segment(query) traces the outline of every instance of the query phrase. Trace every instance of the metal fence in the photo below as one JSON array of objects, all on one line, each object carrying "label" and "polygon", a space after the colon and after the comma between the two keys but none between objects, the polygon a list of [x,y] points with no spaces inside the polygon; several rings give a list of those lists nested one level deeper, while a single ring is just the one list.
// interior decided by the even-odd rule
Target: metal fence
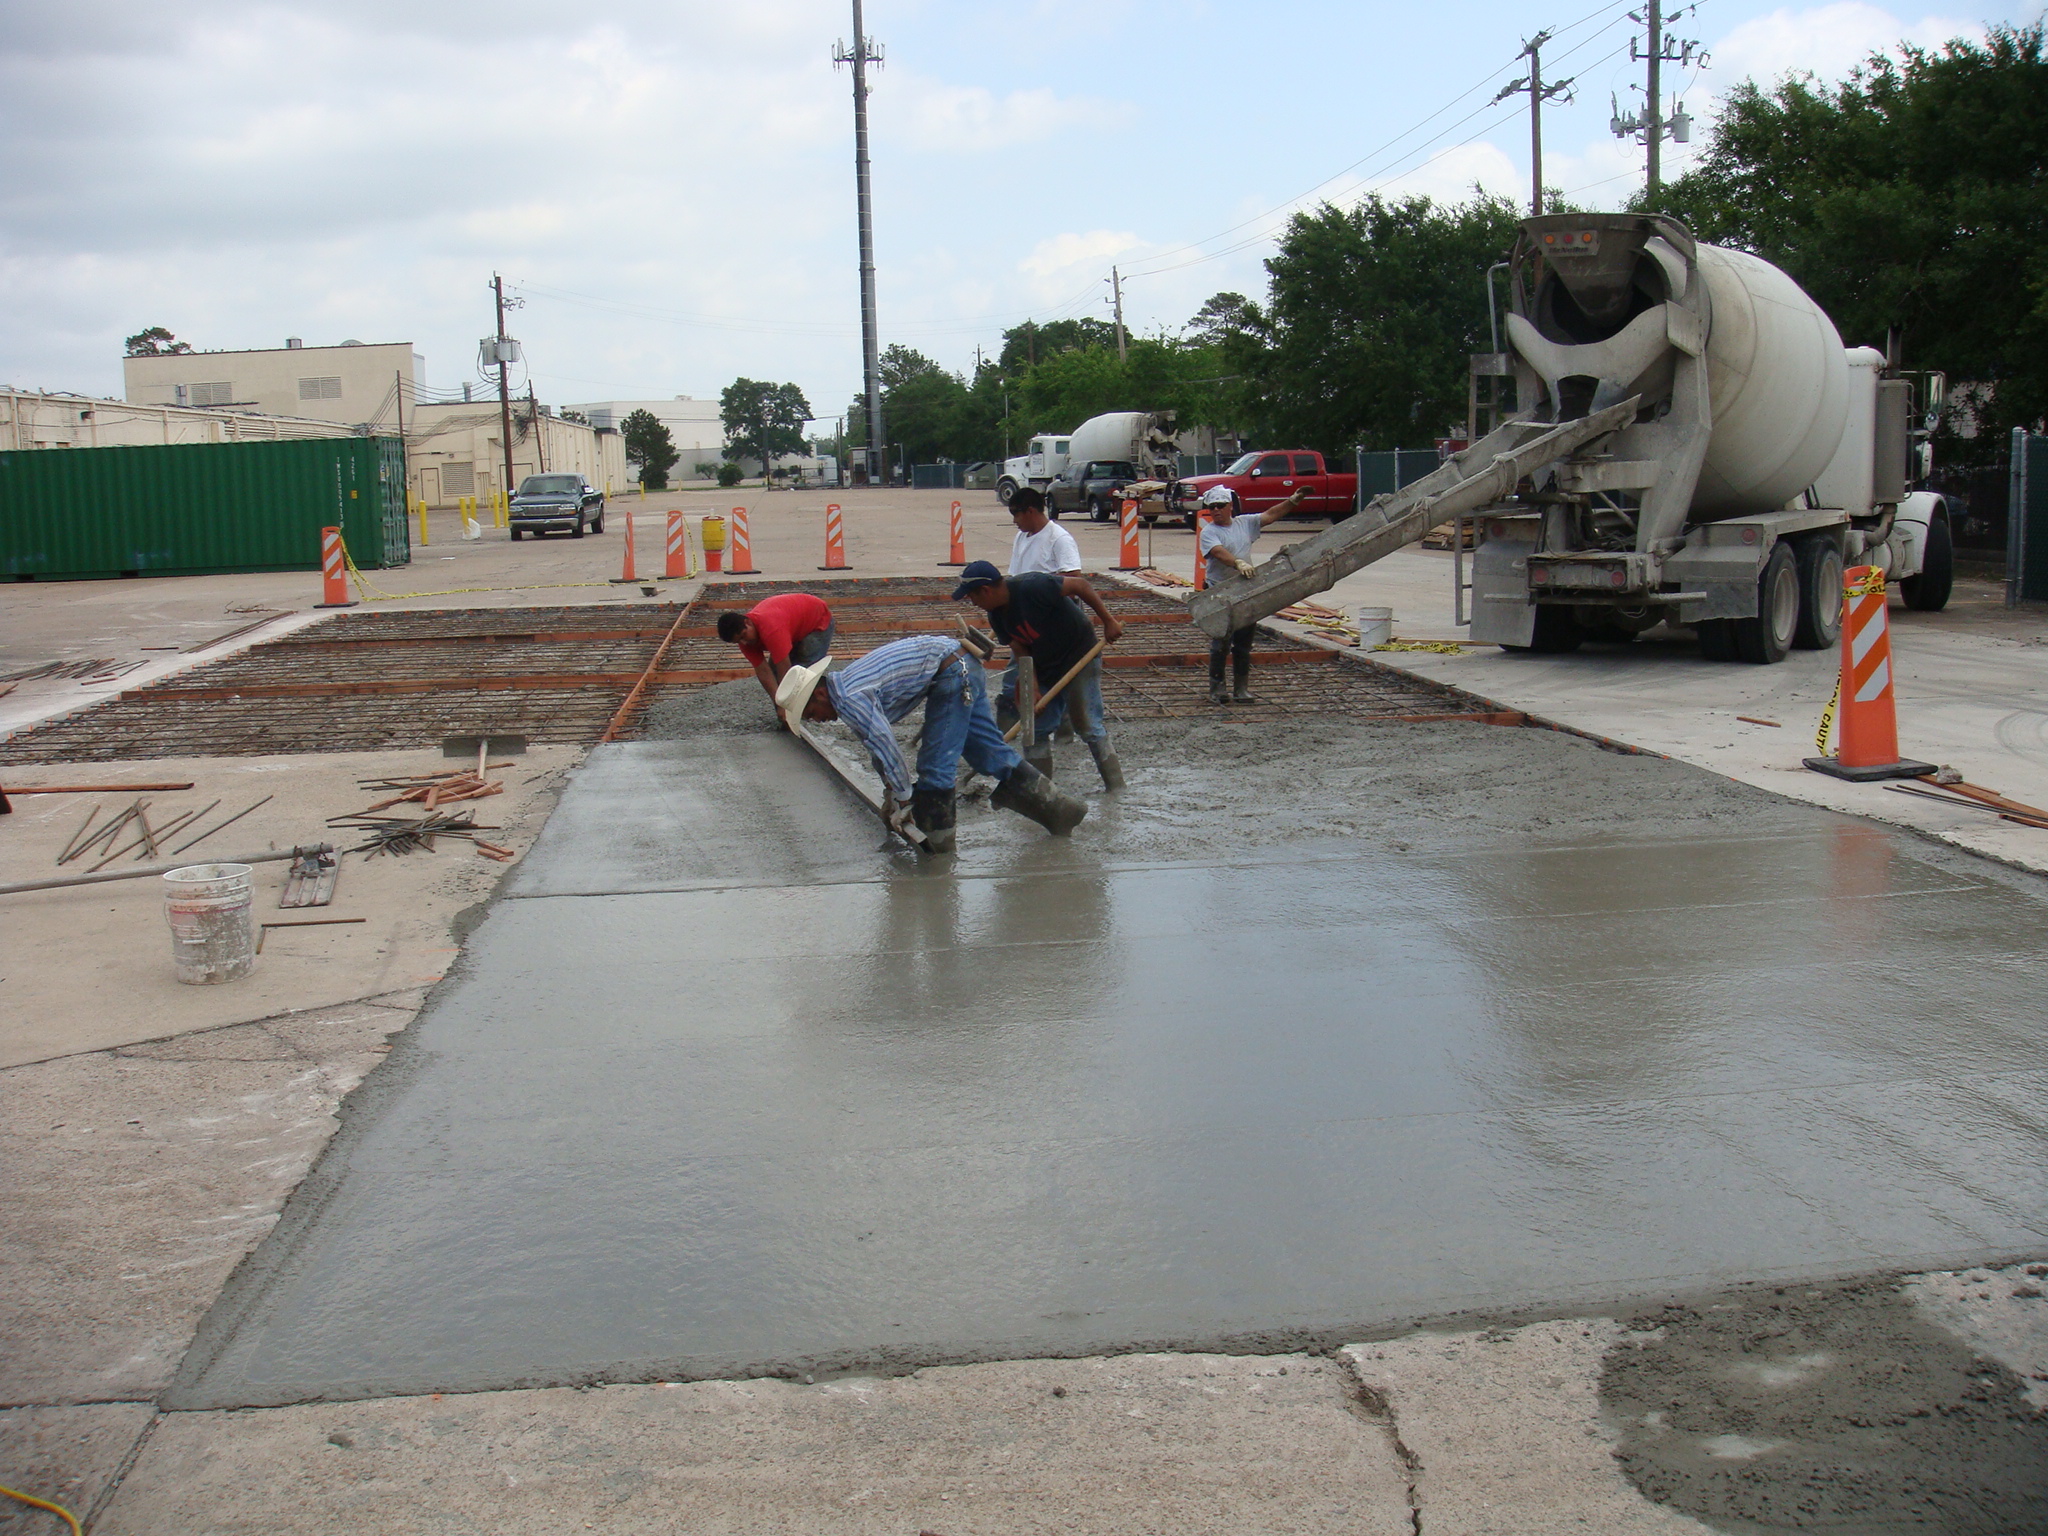
[{"label": "metal fence", "polygon": [[913,489],[961,489],[966,487],[966,476],[969,466],[957,463],[915,464],[911,469],[911,485]]},{"label": "metal fence", "polygon": [[1357,450],[1358,503],[1361,508],[1377,496],[1394,492],[1436,470],[1441,462],[1436,449],[1401,449],[1369,451],[1362,449]]},{"label": "metal fence", "polygon": [[2048,438],[2016,429],[2012,433],[2007,528],[2006,600],[2009,607],[2020,602],[2048,602]]},{"label": "metal fence", "polygon": [[1176,477],[1181,478],[1219,473],[1220,460],[1217,454],[1177,454]]}]

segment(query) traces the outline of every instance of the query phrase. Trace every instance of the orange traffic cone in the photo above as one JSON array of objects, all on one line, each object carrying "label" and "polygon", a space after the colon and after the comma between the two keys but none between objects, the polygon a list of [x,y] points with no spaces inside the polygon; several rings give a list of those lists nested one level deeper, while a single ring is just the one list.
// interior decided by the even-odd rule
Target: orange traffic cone
[{"label": "orange traffic cone", "polygon": [[752,562],[750,535],[747,511],[745,507],[734,507],[731,511],[730,531],[732,552],[730,573],[736,575],[757,574],[758,570]]},{"label": "orange traffic cone", "polygon": [[340,608],[358,605],[350,598],[347,580],[346,557],[341,528],[328,526],[321,531],[321,558],[323,582],[323,600],[315,606],[322,608]]},{"label": "orange traffic cone", "polygon": [[843,514],[839,504],[828,504],[825,510],[826,559],[820,570],[836,570],[851,569],[845,557]]},{"label": "orange traffic cone", "polygon": [[961,501],[955,500],[950,503],[949,528],[949,558],[937,564],[943,567],[959,567],[966,563],[963,508]]},{"label": "orange traffic cone", "polygon": [[667,515],[665,536],[665,577],[670,579],[687,578],[691,575],[686,516],[680,509],[672,509]]},{"label": "orange traffic cone", "polygon": [[1126,498],[1120,505],[1120,557],[1116,569],[1123,571],[1136,571],[1140,568],[1139,522],[1138,501]]},{"label": "orange traffic cone", "polygon": [[1817,744],[1823,751],[1838,702],[1837,755],[1805,758],[1804,767],[1855,783],[1916,776],[1937,772],[1937,764],[1899,758],[1884,572],[1877,566],[1859,566],[1846,571],[1841,666],[1836,695],[1822,719]]}]

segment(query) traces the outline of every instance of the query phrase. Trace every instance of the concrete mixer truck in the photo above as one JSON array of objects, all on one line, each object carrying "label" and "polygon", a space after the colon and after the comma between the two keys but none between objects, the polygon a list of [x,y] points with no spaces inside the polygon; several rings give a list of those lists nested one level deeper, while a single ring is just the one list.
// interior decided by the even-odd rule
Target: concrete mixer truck
[{"label": "concrete mixer truck", "polygon": [[1133,464],[1138,479],[1171,479],[1176,461],[1177,444],[1172,436],[1174,414],[1129,411],[1108,413],[1087,419],[1070,434],[1043,434],[1032,439],[1028,453],[1005,460],[995,488],[999,499],[1006,505],[1016,490],[1027,485],[1042,490],[1074,462],[1113,461]]},{"label": "concrete mixer truck", "polygon": [[1215,636],[1276,612],[1454,518],[1474,520],[1470,637],[1512,649],[1567,652],[1590,640],[1627,640],[1665,620],[1692,626],[1710,658],[1775,663],[1793,646],[1823,648],[1838,640],[1844,564],[1879,564],[1913,607],[1938,610],[1949,598],[1952,554],[1943,499],[1907,487],[1914,438],[1912,384],[1888,375],[1883,355],[1869,348],[1845,349],[1830,317],[1782,270],[1742,252],[1696,243],[1681,223],[1663,216],[1557,214],[1525,219],[1510,261],[1509,362],[1515,382],[1517,414],[1435,471],[1323,533],[1283,549],[1247,579],[1222,582],[1191,601],[1191,617]]}]

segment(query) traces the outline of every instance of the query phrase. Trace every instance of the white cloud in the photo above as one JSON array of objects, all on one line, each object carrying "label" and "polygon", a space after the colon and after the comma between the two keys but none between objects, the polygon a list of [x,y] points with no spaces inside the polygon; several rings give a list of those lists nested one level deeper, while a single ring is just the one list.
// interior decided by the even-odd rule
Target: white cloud
[{"label": "white cloud", "polygon": [[1455,204],[1470,199],[1475,186],[1488,193],[1517,197],[1527,196],[1527,173],[1498,146],[1484,140],[1441,149],[1414,169],[1372,185],[1384,198],[1426,196],[1437,202]]},{"label": "white cloud", "polygon": [[900,74],[889,81],[890,92],[908,106],[893,134],[903,141],[926,151],[966,154],[1043,141],[1079,127],[1100,126],[1127,118],[1128,110],[1114,103],[1062,98],[1045,87],[1018,91],[999,97],[985,87],[954,85]]},{"label": "white cloud", "polygon": [[1713,47],[1712,81],[1723,87],[1748,78],[1765,87],[1790,74],[1809,73],[1824,81],[1837,82],[1876,53],[1894,53],[1901,41],[1930,49],[1958,36],[1981,40],[1985,29],[1977,22],[1934,15],[1910,22],[1883,8],[1858,0],[1839,0],[1835,3],[1802,10],[1781,9],[1736,26]]}]

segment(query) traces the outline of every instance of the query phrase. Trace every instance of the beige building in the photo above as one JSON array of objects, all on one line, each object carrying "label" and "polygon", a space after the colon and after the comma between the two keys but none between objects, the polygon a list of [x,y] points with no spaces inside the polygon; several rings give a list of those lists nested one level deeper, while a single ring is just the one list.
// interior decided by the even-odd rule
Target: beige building
[{"label": "beige building", "polygon": [[[594,428],[620,430],[627,416],[636,410],[646,410],[667,426],[679,457],[669,476],[672,482],[716,476],[715,466],[723,461],[725,436],[718,402],[680,395],[667,399],[606,401],[567,406],[585,416]],[[714,467],[709,475],[700,475],[697,466],[704,463]]]},{"label": "beige building", "polygon": [[206,443],[353,436],[352,427],[333,422],[290,416],[266,416],[224,410],[137,404],[78,395],[0,389],[0,449],[82,448]]},{"label": "beige building", "polygon": [[[405,435],[410,493],[436,507],[454,504],[462,496],[476,496],[485,505],[492,494],[504,488],[501,409],[496,399],[407,406]],[[543,472],[580,472],[594,485],[614,494],[630,484],[619,433],[561,419],[540,407],[536,434],[534,409],[524,400],[512,405],[513,487],[527,475]]]},{"label": "beige building", "polygon": [[124,357],[124,397],[134,404],[242,409],[277,416],[297,416],[350,425],[390,422],[401,379],[408,403],[420,388],[426,364],[410,343],[367,344],[351,341],[335,346],[307,347],[293,337],[282,348]]}]

